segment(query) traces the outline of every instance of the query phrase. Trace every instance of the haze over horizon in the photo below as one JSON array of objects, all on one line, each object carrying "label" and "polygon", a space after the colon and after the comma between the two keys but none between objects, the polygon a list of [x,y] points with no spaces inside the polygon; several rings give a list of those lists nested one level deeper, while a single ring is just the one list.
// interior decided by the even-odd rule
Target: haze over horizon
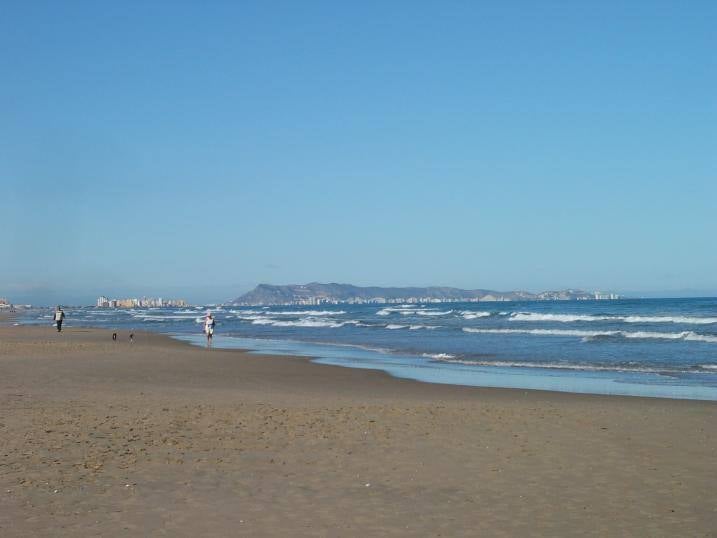
[{"label": "haze over horizon", "polygon": [[639,295],[717,295],[717,157],[717,57],[713,54],[717,4],[708,1],[613,4],[530,3],[345,5],[319,1],[310,5],[248,3],[109,5],[83,2],[6,2],[0,26],[0,64],[5,75],[0,90],[1,295],[17,303],[92,304],[98,295],[181,297],[198,304],[228,301],[259,283],[345,282],[360,285],[405,285],[538,291],[571,288]]}]

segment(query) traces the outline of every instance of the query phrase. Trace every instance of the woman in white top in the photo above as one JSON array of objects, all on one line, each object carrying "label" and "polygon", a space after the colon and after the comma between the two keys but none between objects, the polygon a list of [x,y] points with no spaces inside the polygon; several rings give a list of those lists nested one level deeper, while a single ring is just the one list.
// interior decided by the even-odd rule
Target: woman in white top
[{"label": "woman in white top", "polygon": [[214,331],[214,328],[216,324],[215,320],[210,312],[208,312],[204,323],[204,331],[206,335],[207,339],[207,346],[211,348],[212,339]]}]

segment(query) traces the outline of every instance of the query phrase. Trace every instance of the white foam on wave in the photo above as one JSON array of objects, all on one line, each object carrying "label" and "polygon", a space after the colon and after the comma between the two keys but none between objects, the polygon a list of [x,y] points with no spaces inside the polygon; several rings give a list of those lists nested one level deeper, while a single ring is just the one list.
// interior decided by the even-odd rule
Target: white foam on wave
[{"label": "white foam on wave", "polygon": [[415,305],[400,305],[396,307],[385,307],[379,310],[375,315],[385,316],[389,315],[393,313],[400,313],[404,315],[410,315],[413,311],[418,309],[419,307]]},{"label": "white foam on wave", "polygon": [[396,324],[389,324],[384,327],[385,329],[394,330],[404,329],[415,330],[434,330],[439,328],[442,326],[434,325],[422,325],[416,324],[412,325]]},{"label": "white foam on wave", "polygon": [[527,334],[553,336],[565,336],[588,337],[619,335],[620,331],[591,331],[581,330],[559,329],[484,329],[468,327],[464,327],[462,330],[469,333],[504,334]]},{"label": "white foam on wave", "polygon": [[[415,313],[420,316],[444,316],[452,313],[453,310],[444,311],[426,310],[416,310]],[[410,315],[410,311],[408,314],[401,312],[405,315]]]},{"label": "white foam on wave", "polygon": [[516,312],[511,314],[509,319],[512,321],[523,321],[538,322],[542,321],[570,323],[571,322],[583,322],[610,321],[632,323],[665,323],[688,324],[713,324],[717,323],[717,317],[668,316],[645,316],[633,315],[629,316],[609,315],[556,314],[546,313]]},{"label": "white foam on wave", "polygon": [[438,360],[447,361],[455,358],[455,356],[447,353],[438,353],[434,354],[428,353],[423,353],[422,356],[436,360]]},{"label": "white foam on wave", "polygon": [[300,327],[323,328],[337,328],[342,327],[345,323],[337,321],[323,319],[305,318],[295,321],[289,321],[283,320],[275,321],[272,325],[276,327]]},{"label": "white foam on wave", "polygon": [[196,314],[191,316],[185,315],[164,315],[142,314],[133,314],[132,317],[139,320],[144,321],[160,322],[164,321],[181,320],[194,320]]},{"label": "white foam on wave", "polygon": [[276,315],[299,316],[303,315],[310,316],[320,316],[341,315],[347,313],[344,311],[329,311],[305,310],[303,311],[274,311],[268,312],[272,315]]},{"label": "white foam on wave", "polygon": [[677,333],[670,333],[643,331],[638,331],[634,332],[617,330],[611,331],[596,331],[561,329],[484,329],[465,327],[461,330],[470,333],[501,334],[525,334],[547,336],[568,336],[579,337],[585,339],[591,339],[603,337],[620,337],[634,339],[652,339],[675,340],[698,341],[712,343],[717,343],[717,336],[699,334],[692,331],[685,331]]},{"label": "white foam on wave", "polygon": [[276,327],[293,327],[316,328],[338,328],[348,324],[352,324],[356,325],[360,323],[354,320],[342,321],[333,320],[322,318],[308,317],[297,320],[278,320],[273,318],[262,316],[254,316],[251,321],[253,325],[268,325]]},{"label": "white foam on wave", "polygon": [[462,311],[461,314],[464,319],[469,320],[492,316],[490,312],[477,311]]},{"label": "white foam on wave", "polygon": [[717,317],[702,317],[680,316],[625,316],[620,320],[630,323],[666,323],[689,324],[717,324]]},{"label": "white foam on wave", "polygon": [[252,324],[255,325],[273,325],[277,320],[270,318],[259,316],[252,320]]},{"label": "white foam on wave", "polygon": [[549,362],[505,361],[464,359],[459,359],[450,357],[444,358],[435,356],[434,361],[471,366],[511,368],[552,369],[586,371],[630,372],[639,373],[671,374],[682,373],[694,373],[694,370],[673,370],[649,366],[627,365],[615,364],[617,365],[599,365],[553,362]]},{"label": "white foam on wave", "polygon": [[598,321],[602,320],[615,319],[607,316],[601,316],[585,315],[538,313],[518,312],[511,314],[509,319],[513,321],[550,321],[561,322],[592,321]]},{"label": "white foam on wave", "polygon": [[268,318],[266,315],[258,314],[252,314],[250,315],[237,315],[236,317],[239,319],[248,321],[261,320],[271,319],[272,318]]}]

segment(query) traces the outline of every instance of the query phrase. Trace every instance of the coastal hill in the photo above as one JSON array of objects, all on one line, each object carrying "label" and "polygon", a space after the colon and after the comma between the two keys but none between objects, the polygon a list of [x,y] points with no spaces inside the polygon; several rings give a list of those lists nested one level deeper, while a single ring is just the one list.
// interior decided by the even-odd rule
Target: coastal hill
[{"label": "coastal hill", "polygon": [[233,300],[229,304],[240,305],[279,305],[302,304],[306,305],[350,303],[445,302],[503,301],[530,300],[580,300],[606,298],[618,298],[615,296],[602,296],[599,292],[591,293],[579,290],[546,291],[536,294],[524,291],[512,291],[504,292],[481,289],[467,290],[449,287],[361,287],[348,284],[326,283],[314,283],[300,285],[279,285],[261,284],[251,291]]}]

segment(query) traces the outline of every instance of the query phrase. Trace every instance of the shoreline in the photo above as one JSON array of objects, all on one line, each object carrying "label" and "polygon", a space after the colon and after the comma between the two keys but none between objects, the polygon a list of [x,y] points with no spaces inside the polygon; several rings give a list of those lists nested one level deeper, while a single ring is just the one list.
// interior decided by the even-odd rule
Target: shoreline
[{"label": "shoreline", "polygon": [[[694,398],[675,398],[663,396],[632,395],[626,394],[608,394],[585,392],[576,392],[544,389],[472,385],[418,379],[396,375],[378,367],[353,367],[321,362],[324,358],[314,355],[298,355],[267,352],[255,349],[240,347],[233,348],[213,347],[211,351],[233,352],[271,359],[283,359],[304,361],[313,366],[328,368],[337,368],[370,372],[393,380],[414,383],[421,385],[433,385],[473,390],[505,392],[516,395],[527,392],[559,398],[565,396],[570,397],[574,396],[622,399],[640,399],[697,402],[701,402],[717,404],[717,400]],[[206,350],[206,347],[201,344],[182,338],[187,335],[166,333],[154,333],[146,331],[150,334],[165,336],[196,349]],[[321,343],[319,345],[330,347],[334,345]],[[241,339],[252,339],[248,337]]]},{"label": "shoreline", "polygon": [[46,327],[0,327],[0,492],[4,495],[0,526],[2,536],[56,536],[113,535],[126,532],[196,536],[345,535],[349,536],[418,535],[438,536],[509,535],[559,536],[588,535],[713,536],[717,521],[712,494],[717,473],[715,467],[717,408],[715,402],[441,385],[395,378],[384,372],[315,364],[310,359],[260,355],[232,350],[205,350],[162,334],[137,332],[135,342],[111,342],[111,330],[70,328],[60,334]]},{"label": "shoreline", "polygon": [[[430,361],[424,368],[409,368],[405,366],[396,366],[395,360],[402,361],[416,360],[412,354],[375,350],[358,345],[271,339],[230,336],[215,337],[215,349],[232,349],[259,355],[308,358],[315,364],[337,366],[345,368],[380,371],[396,379],[406,379],[422,383],[521,391],[528,390],[554,393],[587,394],[616,397],[639,397],[678,400],[707,401],[717,401],[717,391],[709,386],[693,386],[677,384],[662,385],[646,380],[631,380],[627,377],[620,380],[620,376],[634,375],[635,372],[584,368],[579,370],[554,368],[501,366],[488,364],[479,366],[483,372],[478,380],[475,373],[445,367],[433,369]],[[204,338],[198,335],[179,333],[161,333],[198,347],[204,347]],[[347,348],[367,357],[360,359],[346,353]],[[641,375],[670,375],[656,372],[645,372]],[[466,382],[466,374],[470,382]]]}]

